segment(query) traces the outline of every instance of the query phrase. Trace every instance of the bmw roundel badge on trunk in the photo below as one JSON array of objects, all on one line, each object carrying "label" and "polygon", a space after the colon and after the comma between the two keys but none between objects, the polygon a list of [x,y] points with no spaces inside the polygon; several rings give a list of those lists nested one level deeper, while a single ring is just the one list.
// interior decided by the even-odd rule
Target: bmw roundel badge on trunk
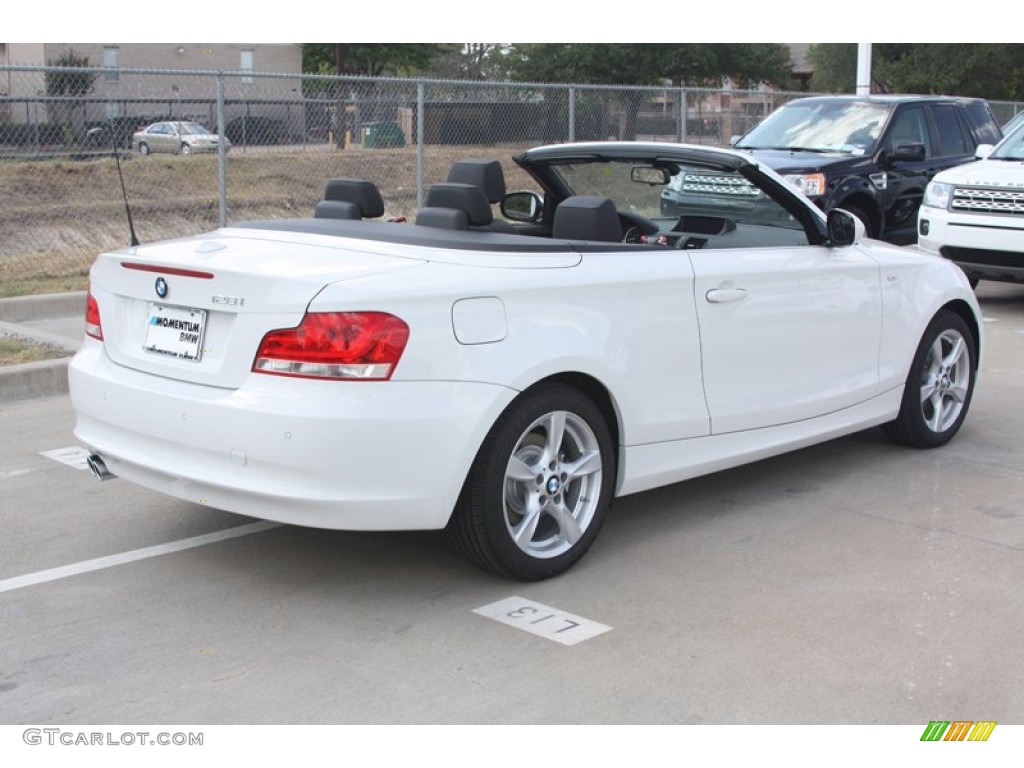
[{"label": "bmw roundel badge on trunk", "polygon": [[158,277],[155,282],[155,291],[158,297],[162,299],[167,297],[168,293],[168,285],[166,281],[163,277]]}]

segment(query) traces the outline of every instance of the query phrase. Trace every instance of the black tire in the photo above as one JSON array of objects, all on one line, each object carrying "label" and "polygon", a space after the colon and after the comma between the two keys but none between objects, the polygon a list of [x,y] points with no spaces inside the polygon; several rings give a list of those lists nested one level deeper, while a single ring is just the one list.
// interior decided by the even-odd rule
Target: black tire
[{"label": "black tire", "polygon": [[138,149],[139,153],[145,156],[150,154],[150,150],[146,142],[140,142]]},{"label": "black tire", "polygon": [[458,549],[476,566],[505,577],[528,582],[560,575],[581,559],[598,535],[613,493],[615,470],[614,447],[605,419],[591,400],[577,390],[563,385],[548,385],[525,393],[506,410],[489,432],[473,464],[457,506],[448,527]]},{"label": "black tire", "polygon": [[180,149],[181,155],[192,155],[192,150],[191,146],[186,143],[182,143]]},{"label": "black tire", "polygon": [[913,359],[906,383],[899,414],[895,420],[882,426],[885,434],[896,442],[918,448],[934,448],[945,444],[958,432],[968,411],[974,388],[977,361],[974,337],[964,320],[952,311],[942,310],[933,319],[926,329]]}]

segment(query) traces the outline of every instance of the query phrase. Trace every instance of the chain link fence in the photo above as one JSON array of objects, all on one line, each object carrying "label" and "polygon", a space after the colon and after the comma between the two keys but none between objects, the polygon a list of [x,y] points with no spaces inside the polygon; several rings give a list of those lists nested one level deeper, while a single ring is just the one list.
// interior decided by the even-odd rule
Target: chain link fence
[{"label": "chain link fence", "polygon": [[[413,218],[429,185],[444,180],[453,161],[471,156],[500,159],[509,189],[532,189],[532,184],[511,159],[529,146],[566,141],[632,139],[726,145],[787,100],[810,94],[761,91],[497,83],[240,72],[0,66],[0,295],[84,287],[87,270],[98,252],[129,244],[125,195],[140,242],[191,235],[248,219],[310,216],[329,178],[349,176],[373,180],[387,203],[385,216]],[[1001,122],[1016,113],[1021,105],[992,105]]]}]

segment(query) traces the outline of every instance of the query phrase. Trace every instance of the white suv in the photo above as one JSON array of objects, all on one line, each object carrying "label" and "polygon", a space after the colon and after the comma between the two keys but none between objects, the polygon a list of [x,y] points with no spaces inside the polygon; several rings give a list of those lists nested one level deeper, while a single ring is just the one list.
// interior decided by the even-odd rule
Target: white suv
[{"label": "white suv", "polygon": [[938,173],[928,185],[918,216],[918,244],[921,249],[950,259],[961,267],[974,287],[980,279],[1011,282],[1024,282],[1024,123],[1020,123],[997,146],[980,145],[977,150],[978,161],[965,164]]}]

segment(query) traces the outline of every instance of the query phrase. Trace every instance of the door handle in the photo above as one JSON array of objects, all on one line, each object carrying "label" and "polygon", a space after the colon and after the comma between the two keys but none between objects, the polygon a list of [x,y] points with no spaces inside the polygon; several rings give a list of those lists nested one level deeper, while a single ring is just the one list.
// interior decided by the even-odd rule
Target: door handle
[{"label": "door handle", "polygon": [[727,303],[739,301],[745,298],[747,293],[745,289],[739,288],[733,288],[729,289],[715,289],[709,290],[706,294],[706,300],[710,303]]}]

